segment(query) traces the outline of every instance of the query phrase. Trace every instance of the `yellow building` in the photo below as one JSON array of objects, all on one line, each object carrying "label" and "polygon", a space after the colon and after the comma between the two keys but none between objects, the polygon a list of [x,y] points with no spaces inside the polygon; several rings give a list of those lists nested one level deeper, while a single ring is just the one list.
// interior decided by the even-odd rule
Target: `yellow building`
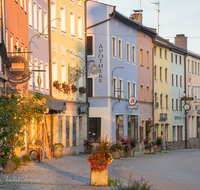
[{"label": "yellow building", "polygon": [[[66,101],[66,109],[60,109],[56,110],[57,106],[52,105],[53,125],[54,130],[53,143],[60,142],[64,144],[64,154],[77,154],[84,151],[84,146],[83,148],[84,141],[87,137],[87,117],[86,112],[87,108],[86,99],[86,93],[79,93],[79,87],[86,87],[85,66],[85,45],[84,2],[83,0],[51,0],[51,46],[52,80],[53,96],[51,104],[57,100],[62,100],[61,107],[65,106]],[[56,84],[63,88],[59,90]],[[65,90],[63,84],[67,85]]]},{"label": "yellow building", "polygon": [[158,137],[162,137],[164,143],[166,141],[171,141],[171,131],[170,127],[171,122],[170,103],[170,72],[169,50],[170,46],[165,42],[167,41],[161,38],[162,37],[157,36],[155,40],[154,59],[154,113],[155,135],[155,139]]}]

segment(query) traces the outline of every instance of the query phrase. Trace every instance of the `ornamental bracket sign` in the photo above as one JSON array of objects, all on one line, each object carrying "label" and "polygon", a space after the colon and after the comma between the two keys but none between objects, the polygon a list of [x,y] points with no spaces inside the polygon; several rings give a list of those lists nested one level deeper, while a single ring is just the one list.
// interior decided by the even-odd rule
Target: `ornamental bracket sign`
[{"label": "ornamental bracket sign", "polygon": [[181,101],[182,100],[186,101],[193,100],[193,97],[181,97]]}]

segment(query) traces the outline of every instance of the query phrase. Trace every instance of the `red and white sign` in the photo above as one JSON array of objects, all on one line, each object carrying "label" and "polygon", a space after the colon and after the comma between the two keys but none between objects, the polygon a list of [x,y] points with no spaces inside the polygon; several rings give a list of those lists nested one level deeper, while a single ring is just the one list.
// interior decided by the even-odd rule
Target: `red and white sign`
[{"label": "red and white sign", "polygon": [[129,98],[129,102],[131,105],[135,105],[137,101],[135,97],[131,97]]}]

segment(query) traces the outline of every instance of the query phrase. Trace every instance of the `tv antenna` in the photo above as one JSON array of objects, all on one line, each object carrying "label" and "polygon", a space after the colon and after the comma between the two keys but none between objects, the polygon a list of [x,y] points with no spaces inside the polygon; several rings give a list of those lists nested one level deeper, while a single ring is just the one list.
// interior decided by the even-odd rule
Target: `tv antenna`
[{"label": "tv antenna", "polygon": [[158,12],[158,36],[159,34],[159,25],[160,27],[159,23],[159,19],[160,7],[160,2],[159,1],[157,2],[152,2],[150,3],[154,4],[158,6],[158,9],[156,9]]}]

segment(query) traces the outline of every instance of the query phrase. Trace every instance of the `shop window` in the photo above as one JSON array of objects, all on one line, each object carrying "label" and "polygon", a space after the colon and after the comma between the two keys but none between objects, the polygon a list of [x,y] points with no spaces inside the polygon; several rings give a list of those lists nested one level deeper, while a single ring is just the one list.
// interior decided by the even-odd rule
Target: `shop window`
[{"label": "shop window", "polygon": [[101,137],[101,118],[89,118],[89,139],[90,139],[94,142],[98,140],[99,137]]},{"label": "shop window", "polygon": [[62,143],[62,126],[63,128],[62,123],[62,116],[58,116],[58,142]]},{"label": "shop window", "polygon": [[116,140],[119,140],[120,136],[122,139],[124,136],[124,116],[122,115],[116,115]]}]

